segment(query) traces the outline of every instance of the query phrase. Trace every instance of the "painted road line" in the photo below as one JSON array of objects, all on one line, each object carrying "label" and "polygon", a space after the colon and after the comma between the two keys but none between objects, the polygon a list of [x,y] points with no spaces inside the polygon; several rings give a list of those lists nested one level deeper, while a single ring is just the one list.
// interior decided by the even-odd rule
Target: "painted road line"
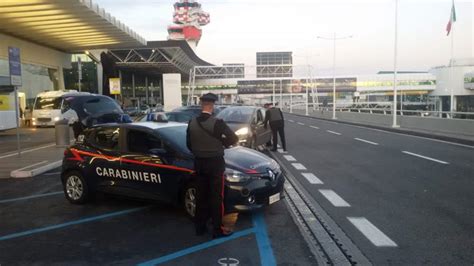
[{"label": "painted road line", "polygon": [[309,126],[314,129],[319,129],[319,127],[315,126]]},{"label": "painted road line", "polygon": [[257,243],[258,248],[260,257],[261,265],[277,265],[272,249],[270,240],[268,236],[266,227],[262,211],[252,215],[252,220],[255,231]]},{"label": "painted road line", "polygon": [[303,165],[300,163],[292,163],[292,165],[295,169],[300,170],[307,170],[307,168]]},{"label": "painted road line", "polygon": [[307,179],[310,184],[323,184],[323,182],[312,173],[302,173],[303,176]]},{"label": "painted road line", "polygon": [[296,161],[296,160],[293,156],[289,155],[284,155],[283,157],[288,161]]},{"label": "painted road line", "polygon": [[425,156],[410,152],[406,151],[402,151],[403,153],[417,157],[429,160],[443,164],[450,164],[447,162],[443,161],[429,157]]},{"label": "painted road line", "polygon": [[397,247],[397,244],[386,235],[374,225],[364,217],[347,217],[350,222],[373,244],[378,247]]},{"label": "painted road line", "polygon": [[320,189],[319,191],[327,200],[331,202],[332,205],[336,207],[350,207],[350,204],[348,203],[334,191],[329,189]]},{"label": "painted road line", "polygon": [[326,130],[327,132],[333,134],[337,135],[341,135],[342,134],[334,131]]},{"label": "painted road line", "polygon": [[370,144],[375,145],[379,145],[379,144],[374,142],[358,138],[353,138],[356,140]]},{"label": "painted road line", "polygon": [[299,122],[296,123],[303,126],[306,124]]},{"label": "painted road line", "polygon": [[10,199],[6,199],[0,200],[0,203],[7,203],[12,202],[25,200],[37,198],[50,196],[62,194],[65,192],[61,191],[58,191],[56,192],[47,193],[41,194],[28,196],[15,198]]},{"label": "painted road line", "polygon": [[[38,150],[46,148],[55,146],[57,144],[53,143],[48,145],[35,148],[24,150],[21,151],[22,154],[27,153]],[[0,160],[1,159],[18,155],[18,153],[16,152],[14,153],[8,153],[10,154],[0,156]]]},{"label": "painted road line", "polygon": [[288,121],[293,123],[294,122],[296,121],[289,119]]},{"label": "painted road line", "polygon": [[27,166],[19,169],[13,170],[15,171],[19,171],[33,167],[39,165],[44,164],[48,162],[46,159],[45,161],[41,161],[41,162],[30,165]]},{"label": "painted road line", "polygon": [[109,213],[101,215],[93,216],[81,219],[54,225],[42,227],[25,231],[14,233],[8,235],[0,236],[0,241],[12,239],[20,237],[34,234],[58,229],[74,225],[100,220],[113,217],[127,214],[143,210],[150,207],[138,207],[140,208],[135,208],[119,211]]},{"label": "painted road line", "polygon": [[207,242],[190,247],[170,254],[154,259],[141,263],[137,264],[137,266],[149,266],[156,265],[167,262],[192,253],[205,249],[222,244],[223,243],[251,234],[255,232],[254,228],[248,229],[236,232],[228,237],[215,239]]}]

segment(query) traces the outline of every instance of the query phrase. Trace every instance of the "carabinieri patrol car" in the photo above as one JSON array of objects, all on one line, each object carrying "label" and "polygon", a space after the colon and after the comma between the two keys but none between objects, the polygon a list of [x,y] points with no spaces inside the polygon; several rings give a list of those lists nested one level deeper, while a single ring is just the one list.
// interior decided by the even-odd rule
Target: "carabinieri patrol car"
[{"label": "carabinieri patrol car", "polygon": [[[66,198],[73,204],[85,204],[97,191],[150,200],[156,200],[182,205],[190,216],[194,216],[196,205],[196,189],[195,181],[196,175],[193,169],[193,156],[186,146],[186,124],[171,122],[166,123],[144,122],[124,124],[104,124],[87,129],[78,138],[75,144],[65,150],[62,168],[61,178]],[[285,179],[279,166],[275,161],[262,153],[243,147],[238,146],[225,150],[226,167],[225,176],[225,202],[226,212],[236,212],[257,209],[280,200]]]}]

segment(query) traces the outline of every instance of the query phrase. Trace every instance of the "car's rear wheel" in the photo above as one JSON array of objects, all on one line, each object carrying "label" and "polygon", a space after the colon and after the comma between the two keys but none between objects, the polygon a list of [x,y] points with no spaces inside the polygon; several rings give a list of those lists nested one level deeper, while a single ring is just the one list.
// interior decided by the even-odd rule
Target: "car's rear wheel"
[{"label": "car's rear wheel", "polygon": [[184,192],[183,193],[183,201],[184,209],[189,217],[194,218],[196,213],[197,203],[197,187],[195,183],[189,183],[185,188]]},{"label": "car's rear wheel", "polygon": [[64,178],[63,187],[66,198],[68,201],[74,204],[83,204],[90,200],[91,196],[90,194],[90,190],[84,178],[80,172],[76,171],[72,171],[65,174]]}]

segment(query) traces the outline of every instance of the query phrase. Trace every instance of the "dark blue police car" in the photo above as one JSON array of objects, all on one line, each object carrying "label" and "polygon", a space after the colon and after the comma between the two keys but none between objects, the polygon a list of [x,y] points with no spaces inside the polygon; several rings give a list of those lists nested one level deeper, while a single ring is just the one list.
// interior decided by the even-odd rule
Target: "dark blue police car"
[{"label": "dark blue police car", "polygon": [[[104,124],[86,129],[78,138],[76,144],[65,150],[61,177],[66,198],[72,203],[77,204],[86,203],[97,191],[150,200],[157,200],[171,203],[182,204],[188,214],[194,217],[196,189],[195,180],[196,176],[193,167],[193,156],[186,146],[186,124],[172,122],[164,123],[141,122],[128,124]],[[225,175],[225,200],[226,212],[243,211],[257,209],[275,202],[279,200],[283,189],[284,177],[278,164],[272,159],[257,151],[242,147],[233,147],[225,151],[226,170]]]}]

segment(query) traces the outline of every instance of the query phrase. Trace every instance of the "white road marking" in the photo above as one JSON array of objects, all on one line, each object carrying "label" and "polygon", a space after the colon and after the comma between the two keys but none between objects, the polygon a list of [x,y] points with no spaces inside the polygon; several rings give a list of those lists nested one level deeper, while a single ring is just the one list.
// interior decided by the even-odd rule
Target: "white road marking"
[{"label": "white road marking", "polygon": [[276,150],[280,153],[288,153],[282,149],[278,149]]},{"label": "white road marking", "polygon": [[309,126],[314,129],[319,129],[319,127],[313,126]]},{"label": "white road marking", "polygon": [[30,165],[24,167],[16,170],[14,171],[19,171],[29,168],[39,165],[49,162],[47,161],[48,160],[44,161]]},{"label": "white road marking", "polygon": [[320,189],[319,192],[331,202],[332,205],[336,207],[350,207],[350,204],[348,203],[334,191],[329,189]]},{"label": "white road marking", "polygon": [[307,168],[303,165],[300,163],[292,163],[292,165],[295,169],[300,170],[307,170]]},{"label": "white road marking", "polygon": [[397,247],[397,244],[381,231],[374,225],[364,217],[347,217],[350,222],[373,244],[378,247]]},{"label": "white road marking", "polygon": [[306,124],[299,122],[297,122],[297,124],[305,126],[304,125]]},{"label": "white road marking", "polygon": [[303,176],[307,179],[310,184],[323,184],[323,182],[312,173],[302,173]]},{"label": "white road marking", "polygon": [[450,164],[447,162],[439,160],[429,157],[425,156],[410,152],[406,151],[402,151],[403,153],[414,156],[425,159],[429,160],[443,164]]},{"label": "white road marking", "polygon": [[[366,126],[361,126],[346,124],[324,120],[323,122],[346,126],[350,127],[354,127],[368,130],[381,132],[384,133],[398,135],[415,138],[422,139],[430,141],[438,142],[452,145],[474,149],[474,145],[469,145],[463,144],[447,141],[436,139],[431,138],[412,135],[405,133],[394,132],[386,130],[380,129],[371,128]],[[319,119],[316,116],[315,119]]]},{"label": "white road marking", "polygon": [[374,142],[358,138],[353,138],[356,140],[370,144],[375,145],[379,145],[379,144]]},{"label": "white road marking", "polygon": [[[24,150],[21,151],[22,154],[27,153],[38,150],[46,148],[55,146],[57,144],[53,143],[55,144],[50,144],[48,145],[35,148]],[[9,157],[16,156],[17,154],[17,152],[13,153],[11,153],[6,155],[0,156],[0,160],[1,159]]]},{"label": "white road marking", "polygon": [[290,119],[287,121],[291,122],[295,122],[296,121]]},{"label": "white road marking", "polygon": [[337,135],[341,135],[342,134],[334,131],[326,130],[327,132],[333,134]]},{"label": "white road marking", "polygon": [[289,155],[284,155],[283,157],[288,161],[296,161],[296,160],[293,156]]}]

